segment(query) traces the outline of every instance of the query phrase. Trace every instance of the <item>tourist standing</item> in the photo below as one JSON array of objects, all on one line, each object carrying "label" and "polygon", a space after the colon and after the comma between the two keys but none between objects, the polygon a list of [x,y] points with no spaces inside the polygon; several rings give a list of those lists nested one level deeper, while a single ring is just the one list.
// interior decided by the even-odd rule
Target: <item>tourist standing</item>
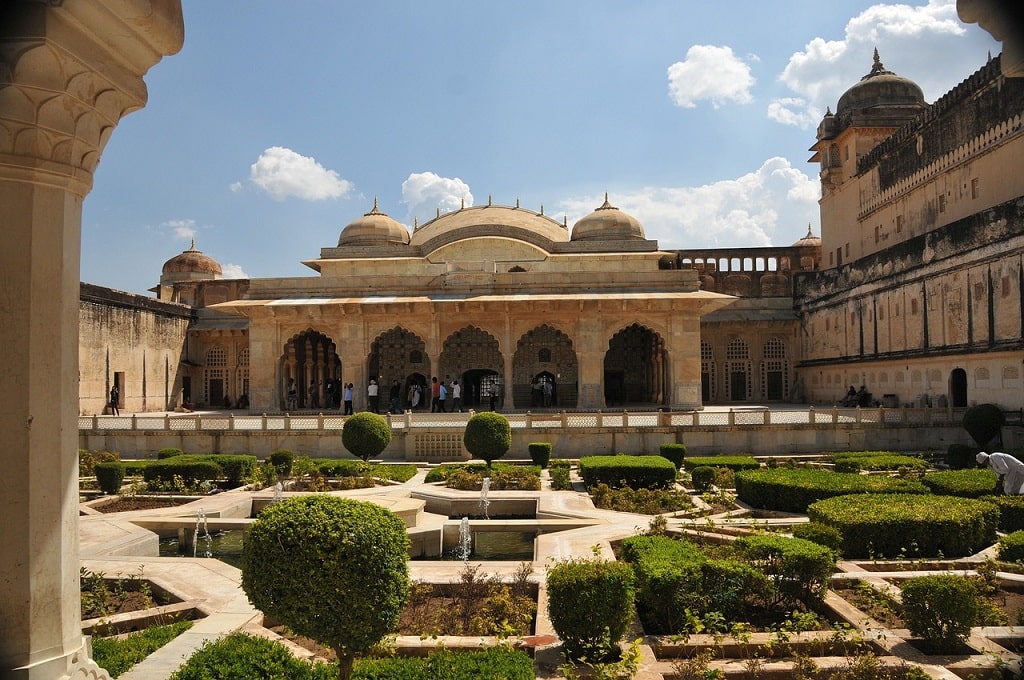
[{"label": "tourist standing", "polygon": [[438,410],[440,395],[440,385],[436,376],[432,377],[431,390],[431,412],[437,412]]},{"label": "tourist standing", "polygon": [[458,380],[453,380],[451,393],[452,395],[452,405],[451,412],[462,412],[461,403],[461,387]]},{"label": "tourist standing", "polygon": [[308,407],[314,409],[319,408],[318,389],[315,380],[311,380],[308,389],[308,394],[309,398]]},{"label": "tourist standing", "polygon": [[114,384],[110,391],[110,397],[109,404],[111,415],[118,416],[119,414],[119,389],[116,383]]},{"label": "tourist standing", "polygon": [[395,379],[392,384],[389,393],[390,406],[389,411],[392,414],[400,414],[401,386],[399,380]]},{"label": "tourist standing", "polygon": [[552,406],[553,398],[553,382],[549,379],[542,382],[543,402],[544,407],[548,407]]},{"label": "tourist standing", "polygon": [[418,407],[421,401],[422,393],[421,386],[417,383],[413,383],[410,390],[410,399],[411,409],[415,411]]},{"label": "tourist standing", "polygon": [[353,415],[353,397],[354,383],[347,383],[345,386],[343,391],[344,407],[343,415]]},{"label": "tourist standing", "polygon": [[293,378],[289,380],[287,392],[287,408],[289,411],[293,411],[297,409],[297,387],[295,379]]},{"label": "tourist standing", "polygon": [[438,405],[439,412],[444,413],[446,412],[445,404],[447,396],[447,388],[442,382],[439,386],[439,390]]},{"label": "tourist standing", "polygon": [[379,409],[379,387],[374,379],[371,379],[367,389],[368,403],[368,407],[371,412],[378,413]]}]

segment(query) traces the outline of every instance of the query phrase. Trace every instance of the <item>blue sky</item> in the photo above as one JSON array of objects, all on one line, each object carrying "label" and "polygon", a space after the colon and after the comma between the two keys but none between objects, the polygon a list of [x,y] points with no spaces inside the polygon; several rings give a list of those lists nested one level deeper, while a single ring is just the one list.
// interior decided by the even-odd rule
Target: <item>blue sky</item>
[{"label": "blue sky", "polygon": [[875,46],[887,68],[918,83],[931,103],[1002,49],[983,29],[958,21],[954,0],[890,4],[835,0],[719,0],[572,0],[365,2],[342,0],[183,0],[186,40],[181,52],[160,62],[148,73],[149,104],[122,120],[104,152],[83,212],[82,281],[139,293],[157,284],[162,264],[194,243],[224,266],[226,278],[317,275],[300,262],[318,257],[321,247],[334,247],[343,226],[372,209],[375,196],[382,211],[410,226],[462,205],[517,203],[571,224],[600,205],[607,191],[613,204],[636,217],[663,248],[787,245],[819,227],[817,166],[806,162],[820,116],[871,67]]}]

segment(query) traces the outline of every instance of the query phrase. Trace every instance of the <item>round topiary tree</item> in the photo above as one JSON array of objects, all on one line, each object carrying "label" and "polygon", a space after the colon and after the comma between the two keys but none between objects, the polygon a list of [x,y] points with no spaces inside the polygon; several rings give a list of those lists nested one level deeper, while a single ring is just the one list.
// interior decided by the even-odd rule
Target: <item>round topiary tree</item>
[{"label": "round topiary tree", "polygon": [[384,417],[375,413],[364,411],[356,414],[348,418],[343,425],[342,434],[342,443],[347,450],[365,462],[370,458],[379,455],[391,441],[392,435],[390,426]]},{"label": "round topiary tree", "polygon": [[511,429],[508,419],[496,412],[481,412],[472,416],[467,423],[464,434],[464,445],[473,457],[485,460],[489,468],[492,461],[502,457],[511,446]]},{"label": "round topiary tree", "polygon": [[288,628],[332,648],[338,656],[340,680],[350,679],[355,656],[366,652],[396,626],[409,596],[408,552],[409,541],[403,521],[389,510],[369,502],[324,495],[310,495],[289,499],[264,509],[250,527],[242,554],[242,587],[253,605]]},{"label": "round topiary tree", "polygon": [[972,406],[965,412],[962,423],[964,428],[980,447],[984,448],[1001,433],[1001,429],[1005,422],[1005,417],[1001,409],[994,404],[987,403]]}]

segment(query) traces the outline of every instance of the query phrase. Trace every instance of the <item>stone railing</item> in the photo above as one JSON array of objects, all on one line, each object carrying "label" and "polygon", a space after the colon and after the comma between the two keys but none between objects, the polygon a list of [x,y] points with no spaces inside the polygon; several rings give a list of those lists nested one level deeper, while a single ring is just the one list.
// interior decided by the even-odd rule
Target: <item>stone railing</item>
[{"label": "stone railing", "polygon": [[[860,408],[810,407],[805,410],[775,409],[759,405],[725,409],[718,408],[701,411],[612,411],[580,412],[574,411],[510,413],[506,415],[513,430],[693,427],[697,428],[853,424],[883,427],[927,426],[932,425],[959,426],[966,408]],[[241,414],[211,412],[183,414],[135,414],[119,416],[79,416],[79,433],[122,431],[164,433],[193,432],[322,432],[326,434],[339,434],[347,417],[336,414]],[[397,416],[385,415],[394,431],[411,431],[422,429],[463,428],[471,413],[406,413]]]}]

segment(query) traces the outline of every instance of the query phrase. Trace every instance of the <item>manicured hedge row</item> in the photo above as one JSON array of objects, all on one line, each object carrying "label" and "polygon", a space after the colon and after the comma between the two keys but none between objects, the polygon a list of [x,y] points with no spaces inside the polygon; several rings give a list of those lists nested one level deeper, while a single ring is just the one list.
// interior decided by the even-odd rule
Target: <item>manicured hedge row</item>
[{"label": "manicured hedge row", "polygon": [[214,480],[226,478],[229,482],[238,483],[253,474],[257,463],[257,457],[246,455],[218,454],[199,455],[183,454],[152,462],[142,470],[144,480],[148,482],[153,481],[172,482],[175,476],[180,476],[187,484],[208,480]]},{"label": "manicured hedge row", "polygon": [[1016,496],[997,495],[993,496],[986,496],[981,499],[997,506],[1000,511],[999,530],[1006,533],[1024,530],[1024,496]]},{"label": "manicured hedge row", "polygon": [[105,462],[95,463],[94,470],[98,485],[103,492],[109,495],[113,495],[118,494],[125,475],[125,465],[118,461]]},{"label": "manicured hedge row", "polygon": [[828,588],[829,581],[836,567],[836,554],[830,549],[812,541],[773,534],[758,534],[736,538],[735,546],[746,560],[766,574],[778,590],[776,602],[768,602],[769,607],[789,608],[800,602],[807,604],[821,601]]},{"label": "manicured hedge row", "polygon": [[706,457],[694,457],[688,458],[683,461],[683,466],[688,470],[692,470],[697,467],[701,466],[718,467],[726,467],[738,472],[742,470],[752,470],[760,468],[759,462],[751,456],[708,456]]},{"label": "manicured hedge row", "polygon": [[[548,612],[552,625],[561,639],[565,655],[574,660],[586,659],[603,662],[631,624],[634,607],[635,578],[633,569],[626,563],[602,560],[570,559],[551,566],[547,569]],[[496,678],[501,676],[482,674],[481,678]]]},{"label": "manicured hedge row", "polygon": [[433,652],[426,658],[413,657],[407,658],[368,659],[356,662],[352,680],[477,680],[485,678],[499,678],[505,680],[533,680],[535,676],[533,659],[524,651],[498,646],[480,651],[457,651],[441,649]]},{"label": "manicured hedge row", "polygon": [[925,474],[921,480],[934,494],[974,498],[979,498],[992,495],[996,488],[997,475],[989,469],[960,469],[940,471]]},{"label": "manicured hedge row", "polygon": [[685,459],[687,449],[685,445],[681,443],[662,443],[659,448],[659,455],[668,459],[673,462],[677,470],[681,468]]},{"label": "manicured hedge row", "polygon": [[842,553],[849,558],[914,557],[960,557],[969,555],[995,542],[1000,510],[995,505],[981,500],[942,496],[911,494],[852,494],[819,501],[809,506],[807,511],[809,519],[838,528],[843,538]]},{"label": "manicured hedge row", "polygon": [[744,471],[736,474],[737,499],[756,508],[802,513],[807,511],[808,506],[817,501],[847,494],[883,493],[928,494],[927,486],[912,480],[882,476],[870,476],[853,473],[840,473],[818,469],[796,469],[776,468]]},{"label": "manicured hedge row", "polygon": [[617,455],[615,456],[588,456],[580,459],[578,466],[579,473],[588,488],[603,483],[613,488],[627,486],[633,488],[667,488],[674,483],[676,476],[676,466],[669,460],[660,456],[645,456]]},{"label": "manicured hedge row", "polygon": [[929,466],[928,462],[921,458],[886,452],[858,452],[838,454],[832,457],[836,472],[877,471],[894,471],[903,468],[908,468],[916,470],[926,470]]}]

